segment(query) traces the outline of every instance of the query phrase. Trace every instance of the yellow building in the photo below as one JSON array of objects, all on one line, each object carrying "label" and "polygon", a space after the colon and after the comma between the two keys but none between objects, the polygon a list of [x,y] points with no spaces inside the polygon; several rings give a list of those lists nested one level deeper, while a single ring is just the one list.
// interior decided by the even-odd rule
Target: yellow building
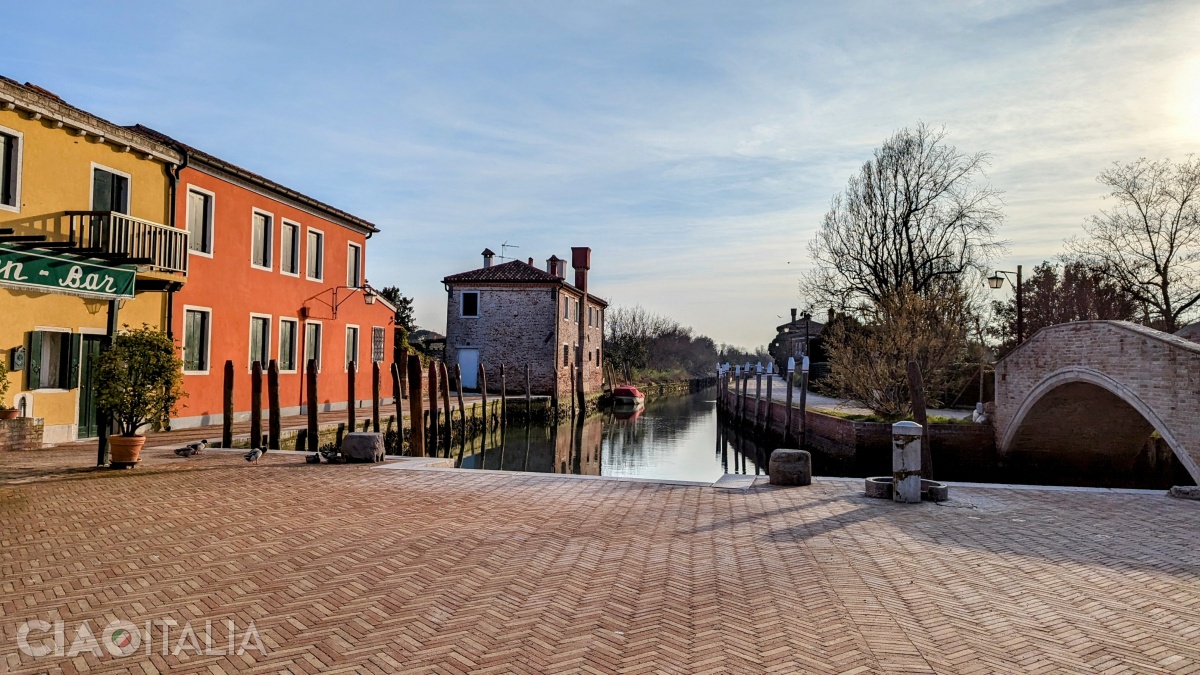
[{"label": "yellow building", "polygon": [[3,404],[20,409],[23,416],[44,418],[46,444],[100,435],[91,386],[91,360],[120,325],[169,327],[169,295],[186,280],[188,232],[173,227],[173,188],[181,158],[175,150],[69,105],[48,91],[0,77],[0,355],[10,366],[10,390]]}]

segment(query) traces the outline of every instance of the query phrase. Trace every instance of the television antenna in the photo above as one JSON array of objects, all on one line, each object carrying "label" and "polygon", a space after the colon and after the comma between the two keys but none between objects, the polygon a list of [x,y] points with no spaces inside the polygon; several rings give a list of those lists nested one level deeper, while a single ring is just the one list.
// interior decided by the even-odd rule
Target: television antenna
[{"label": "television antenna", "polygon": [[501,246],[502,251],[499,257],[502,260],[514,260],[515,258],[508,257],[506,254],[508,248],[520,248],[519,245],[508,244],[507,239]]}]

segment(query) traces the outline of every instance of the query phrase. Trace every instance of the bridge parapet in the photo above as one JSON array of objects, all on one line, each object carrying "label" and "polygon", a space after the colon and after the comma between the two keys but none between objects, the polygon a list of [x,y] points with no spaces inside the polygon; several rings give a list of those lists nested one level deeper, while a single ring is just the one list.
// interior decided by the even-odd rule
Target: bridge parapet
[{"label": "bridge parapet", "polygon": [[[1032,449],[1042,451],[1086,443],[1128,443],[1141,432],[1143,442],[1151,427],[1162,435],[1191,475],[1200,484],[1200,344],[1126,321],[1083,321],[1052,326],[1041,330],[996,365],[996,395],[995,428],[1001,454]],[[1143,418],[1147,428],[1141,429],[1128,414],[1131,409]]]}]

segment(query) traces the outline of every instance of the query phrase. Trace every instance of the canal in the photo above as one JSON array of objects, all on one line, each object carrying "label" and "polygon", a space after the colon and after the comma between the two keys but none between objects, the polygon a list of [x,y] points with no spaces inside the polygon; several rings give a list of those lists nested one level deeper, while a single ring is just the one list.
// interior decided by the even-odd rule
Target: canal
[{"label": "canal", "polygon": [[742,453],[719,432],[714,388],[694,395],[670,397],[650,401],[636,414],[606,412],[592,416],[578,426],[567,422],[556,427],[515,425],[450,449],[456,465],[462,468],[645,478],[667,480],[714,482],[726,473],[766,474],[766,457],[748,444],[736,444],[750,449]]}]

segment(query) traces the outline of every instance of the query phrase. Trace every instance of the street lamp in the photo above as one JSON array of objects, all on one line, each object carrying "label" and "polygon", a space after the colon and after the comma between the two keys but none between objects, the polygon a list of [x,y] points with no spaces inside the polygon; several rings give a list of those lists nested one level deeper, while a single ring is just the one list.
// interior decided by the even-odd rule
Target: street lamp
[{"label": "street lamp", "polygon": [[[1016,330],[1017,334],[1016,345],[1023,343],[1024,331],[1022,285],[1022,266],[1018,264],[1016,272],[997,270],[993,276],[987,278],[987,283],[991,289],[998,289],[1002,288],[1006,278],[1012,283],[1014,283],[1016,295],[1016,313],[1017,325]],[[1015,284],[1012,278],[1008,275],[1015,275]]]}]

